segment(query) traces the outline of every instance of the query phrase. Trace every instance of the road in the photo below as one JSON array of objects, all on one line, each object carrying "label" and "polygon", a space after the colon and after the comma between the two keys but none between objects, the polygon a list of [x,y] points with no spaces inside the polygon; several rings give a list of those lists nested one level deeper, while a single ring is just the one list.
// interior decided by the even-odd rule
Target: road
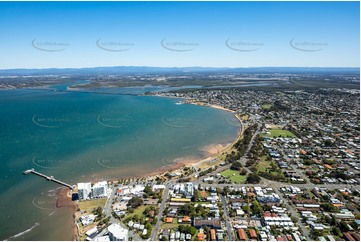
[{"label": "road", "polygon": [[112,212],[112,203],[113,203],[116,192],[116,188],[112,186],[110,188],[111,190],[110,195],[109,195],[105,205],[103,211],[106,217],[110,217],[110,223],[116,223],[119,221],[113,217]]},{"label": "road", "polygon": [[235,239],[233,235],[233,231],[232,227],[231,220],[228,215],[229,214],[227,204],[226,197],[223,195],[221,195],[221,201],[223,206],[223,210],[225,217],[225,221],[227,229],[228,237],[228,241],[234,241]]},{"label": "road", "polygon": [[288,203],[288,199],[284,197],[284,196],[278,189],[274,189],[275,191],[279,196],[283,202],[283,203],[287,209],[291,214],[291,216],[298,218],[298,220],[297,224],[301,229],[303,233],[304,236],[306,237],[307,241],[311,241],[312,240],[309,236],[309,230],[305,228],[305,227],[302,222],[299,216],[297,211],[293,208],[295,207],[289,205]]},{"label": "road", "polygon": [[169,193],[170,183],[167,183],[163,193],[162,200],[162,202],[160,206],[159,211],[157,215],[157,222],[152,231],[152,233],[150,239],[152,241],[156,241],[158,240],[157,235],[160,228],[162,216],[166,206],[166,204],[168,197]]}]

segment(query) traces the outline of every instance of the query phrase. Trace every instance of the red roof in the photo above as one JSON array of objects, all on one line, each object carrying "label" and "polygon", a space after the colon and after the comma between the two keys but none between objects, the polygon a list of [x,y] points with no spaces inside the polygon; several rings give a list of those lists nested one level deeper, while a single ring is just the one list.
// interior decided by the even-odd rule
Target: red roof
[{"label": "red roof", "polygon": [[255,230],[253,229],[249,229],[249,231],[251,238],[257,238],[257,234]]},{"label": "red roof", "polygon": [[166,219],[165,217],[165,222],[168,223],[172,223],[173,222],[173,218],[169,217],[167,217]]},{"label": "red roof", "polygon": [[216,236],[215,229],[211,229],[210,232],[211,236],[211,240],[216,240]]},{"label": "red roof", "polygon": [[247,239],[244,229],[240,228],[238,230],[238,235],[240,240],[247,240]]},{"label": "red roof", "polygon": [[204,241],[205,237],[204,233],[198,233],[197,238],[198,236],[198,241]]}]

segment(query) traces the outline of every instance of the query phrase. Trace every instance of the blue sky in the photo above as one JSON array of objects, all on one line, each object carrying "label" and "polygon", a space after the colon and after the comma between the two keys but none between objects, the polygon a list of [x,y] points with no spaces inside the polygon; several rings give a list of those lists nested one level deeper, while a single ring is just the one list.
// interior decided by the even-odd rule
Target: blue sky
[{"label": "blue sky", "polygon": [[236,67],[290,66],[297,67],[359,67],[360,51],[359,2],[35,2],[0,2],[0,69],[19,68],[49,68],[111,66],[154,66],[171,67],[175,66]]}]

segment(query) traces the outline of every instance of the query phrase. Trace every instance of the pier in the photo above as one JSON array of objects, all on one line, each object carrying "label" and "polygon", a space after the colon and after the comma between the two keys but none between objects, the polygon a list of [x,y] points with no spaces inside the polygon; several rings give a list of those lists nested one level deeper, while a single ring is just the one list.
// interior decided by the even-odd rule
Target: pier
[{"label": "pier", "polygon": [[48,180],[48,181],[52,181],[63,186],[65,186],[71,189],[72,191],[73,187],[73,186],[66,183],[57,179],[56,179],[52,176],[48,176],[39,172],[35,171],[35,169],[33,168],[28,170],[27,170],[22,173],[25,175],[26,175],[31,173],[44,178]]}]

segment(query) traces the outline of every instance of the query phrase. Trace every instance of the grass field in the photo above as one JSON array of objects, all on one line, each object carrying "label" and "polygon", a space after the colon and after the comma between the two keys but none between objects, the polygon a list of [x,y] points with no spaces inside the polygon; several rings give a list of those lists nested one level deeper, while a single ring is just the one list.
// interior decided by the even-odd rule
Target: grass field
[{"label": "grass field", "polygon": [[79,205],[80,210],[85,211],[91,212],[92,210],[97,208],[98,207],[102,207],[102,209],[105,205],[107,198],[102,198],[98,199],[94,199],[90,200],[79,201],[78,205]]},{"label": "grass field", "polygon": [[229,169],[227,170],[226,170],[220,173],[223,177],[229,178],[232,182],[240,184],[245,182],[247,177],[248,176],[244,176],[240,175],[238,171],[234,171],[234,170]]},{"label": "grass field", "polygon": [[[273,161],[268,161],[266,160],[266,156],[262,156],[260,162],[257,164],[256,168],[257,166],[257,171],[260,172],[267,172],[272,168],[271,166],[271,162]],[[271,171],[271,174],[278,175],[276,174],[281,174],[284,178],[284,176],[282,172]]]},{"label": "grass field", "polygon": [[144,211],[147,206],[146,205],[143,205],[139,206],[139,207],[135,209],[133,213],[129,213],[128,215],[123,218],[123,221],[130,217],[132,217],[136,215],[138,215],[139,219],[140,218],[144,217],[145,219]]},{"label": "grass field", "polygon": [[264,155],[263,157],[262,155],[261,160],[257,165],[257,170],[260,171],[264,172],[268,169],[271,168],[271,161],[266,161],[266,157]]},{"label": "grass field", "polygon": [[262,136],[270,138],[281,137],[288,137],[292,138],[297,137],[294,134],[287,130],[276,129],[272,129],[268,132],[270,132],[270,134],[265,134]]},{"label": "grass field", "polygon": [[261,106],[262,109],[267,110],[271,109],[272,105],[273,104],[265,104]]}]

